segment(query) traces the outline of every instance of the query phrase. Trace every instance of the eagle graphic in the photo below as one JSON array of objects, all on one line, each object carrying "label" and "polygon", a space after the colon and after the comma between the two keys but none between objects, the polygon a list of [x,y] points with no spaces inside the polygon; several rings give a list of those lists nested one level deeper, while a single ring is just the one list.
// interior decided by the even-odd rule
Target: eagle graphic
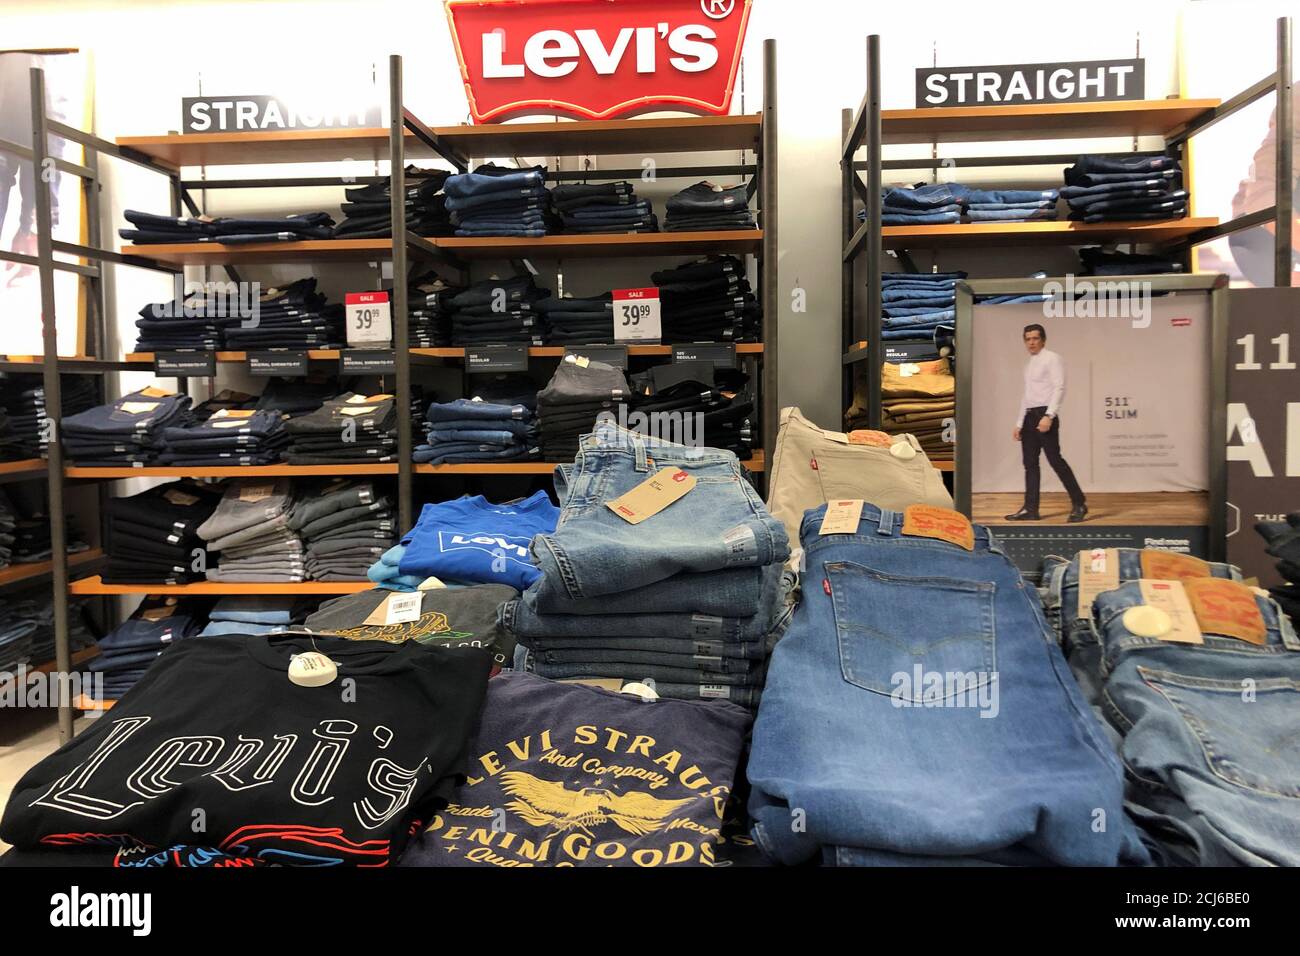
[{"label": "eagle graphic", "polygon": [[559,832],[579,830],[593,837],[591,829],[609,821],[633,835],[644,836],[662,827],[669,816],[691,802],[693,798],[675,799],[660,799],[641,792],[615,793],[603,787],[583,787],[571,791],[563,783],[544,780],[524,772],[512,771],[501,774],[502,789],[515,799],[505,805],[531,825],[552,827]]}]

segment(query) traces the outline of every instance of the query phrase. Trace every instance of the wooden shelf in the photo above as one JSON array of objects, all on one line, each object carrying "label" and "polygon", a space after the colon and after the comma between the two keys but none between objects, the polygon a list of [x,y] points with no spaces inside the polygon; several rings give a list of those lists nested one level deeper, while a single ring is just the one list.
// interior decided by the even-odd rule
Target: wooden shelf
[{"label": "wooden shelf", "polygon": [[430,241],[438,248],[464,258],[580,257],[586,258],[695,255],[725,251],[757,254],[761,249],[763,234],[760,229],[687,232],[631,233],[587,235],[579,234],[558,234],[535,238],[497,237],[466,238],[462,237],[440,237]]},{"label": "wooden shelf", "polygon": [[935,461],[931,463],[935,469],[941,472],[953,472],[955,469],[955,462],[951,461]]},{"label": "wooden shelf", "polygon": [[[455,464],[434,465],[426,464],[418,464],[413,467],[416,474],[430,474],[443,475],[447,474],[540,475],[551,474],[560,462],[527,461],[520,462]],[[756,449],[750,461],[741,461],[742,465],[752,472],[761,472],[765,470],[765,457],[762,449]]]},{"label": "wooden shelf", "polygon": [[347,582],[326,582],[312,581],[297,583],[275,582],[216,582],[204,581],[181,585],[169,584],[105,584],[100,576],[93,576],[70,583],[70,593],[78,595],[109,595],[152,594],[186,596],[221,595],[332,595],[349,594],[372,589],[375,585],[370,581]]},{"label": "wooden shelf", "polygon": [[858,362],[865,361],[868,357],[868,343],[865,341],[860,341],[852,346],[842,357],[842,364],[853,364]]},{"label": "wooden shelf", "polygon": [[[28,583],[35,583],[52,573],[52,561],[40,561],[42,562],[12,564],[0,570],[0,588],[9,588]],[[100,549],[92,549],[87,551],[68,555],[67,561],[69,572],[95,563],[104,559],[104,552]]]},{"label": "wooden shelf", "polygon": [[513,123],[435,127],[433,132],[448,145],[468,156],[575,156],[592,154],[669,153],[758,149],[761,136],[761,116],[751,115],[634,119],[629,120]]},{"label": "wooden shelf", "polygon": [[[217,362],[241,363],[247,361],[248,353],[244,351],[216,351],[215,356]],[[340,360],[340,350],[334,349],[314,349],[307,351],[307,357],[312,360]],[[152,365],[155,359],[155,352],[132,352],[125,355],[125,361],[129,363]],[[207,354],[200,351],[198,354]]]},{"label": "wooden shelf", "polygon": [[1165,243],[1185,237],[1199,230],[1217,225],[1219,220],[1214,216],[1154,221],[1085,223],[1076,221],[1018,222],[1000,223],[964,223],[882,227],[883,246],[887,249],[971,245],[1078,245],[1111,241],[1143,243]]},{"label": "wooden shelf", "polygon": [[88,467],[70,466],[65,469],[65,478],[74,479],[176,478],[285,477],[397,475],[398,463],[392,463],[317,465],[299,465],[281,464],[261,466],[231,466],[198,468],[190,466],[166,467]]},{"label": "wooden shelf", "polygon": [[[467,350],[463,347],[450,347],[446,348],[412,348],[408,351],[413,355],[435,358],[463,359]],[[566,353],[566,349],[580,353],[584,346],[575,345],[571,346],[539,346],[529,347],[528,356],[534,358],[560,358]],[[628,345],[628,356],[668,356],[672,354],[673,345]],[[763,343],[738,343],[736,347],[736,354],[763,354]],[[591,345],[592,348],[604,347],[604,345]]]},{"label": "wooden shelf", "polygon": [[15,461],[0,462],[0,482],[19,480],[26,478],[37,478],[42,476],[46,473],[47,467],[46,461],[42,459],[27,459]]},{"label": "wooden shelf", "polygon": [[[333,162],[349,160],[369,161],[384,160],[388,157],[389,131],[386,127],[375,128],[228,132],[121,137],[116,140],[117,145],[145,155],[162,164],[174,168],[185,166]],[[409,158],[434,155],[412,132],[406,131],[404,148]]]},{"label": "wooden shelf", "polygon": [[1162,100],[1045,104],[881,110],[882,144],[1047,139],[1056,138],[1083,139],[1156,135],[1164,137],[1220,105],[1219,99],[1168,99]]},{"label": "wooden shelf", "polygon": [[226,245],[215,243],[124,244],[120,250],[121,255],[138,257],[175,265],[213,265],[255,262],[275,263],[304,262],[375,261],[391,259],[393,242],[389,239],[325,239],[288,242],[274,242]]}]

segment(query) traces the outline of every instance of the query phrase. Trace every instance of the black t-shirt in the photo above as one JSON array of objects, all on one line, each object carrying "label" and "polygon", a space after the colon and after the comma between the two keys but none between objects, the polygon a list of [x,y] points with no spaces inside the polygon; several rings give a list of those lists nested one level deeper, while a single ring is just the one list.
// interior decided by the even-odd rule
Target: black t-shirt
[{"label": "black t-shirt", "polygon": [[[398,859],[411,832],[429,821],[464,775],[470,738],[482,708],[491,658],[479,650],[301,636],[222,636],[179,643],[164,653],[135,687],[95,725],[28,771],[15,787],[0,826],[0,839],[19,847],[108,845],[161,847],[200,846],[258,863],[381,866]],[[312,688],[295,685],[287,676],[290,655],[315,649],[338,663],[338,676],[329,684]]]}]

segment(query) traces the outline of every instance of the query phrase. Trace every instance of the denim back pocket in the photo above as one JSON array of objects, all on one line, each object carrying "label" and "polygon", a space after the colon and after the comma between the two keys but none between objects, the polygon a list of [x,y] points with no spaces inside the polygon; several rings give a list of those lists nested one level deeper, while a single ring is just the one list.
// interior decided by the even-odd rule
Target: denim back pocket
[{"label": "denim back pocket", "polygon": [[893,697],[896,688],[912,688],[902,699],[921,701],[925,687],[914,679],[918,665],[928,682],[931,674],[942,675],[942,700],[992,682],[996,666],[994,619],[995,584],[942,577],[914,577],[889,574],[848,562],[825,564],[832,595],[842,673],[845,681],[871,692]]},{"label": "denim back pocket", "polygon": [[1138,666],[1138,675],[1173,707],[1198,742],[1208,767],[1217,777],[1229,783],[1272,796],[1300,799],[1300,683],[1284,678],[1258,679],[1245,686],[1241,680],[1220,680],[1187,676]]}]

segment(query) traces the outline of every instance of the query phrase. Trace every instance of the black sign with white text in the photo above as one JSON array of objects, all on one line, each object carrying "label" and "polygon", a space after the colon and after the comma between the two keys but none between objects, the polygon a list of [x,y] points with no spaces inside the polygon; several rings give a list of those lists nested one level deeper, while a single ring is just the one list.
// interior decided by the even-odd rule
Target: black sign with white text
[{"label": "black sign with white text", "polygon": [[266,350],[247,353],[248,372],[251,376],[266,377],[278,376],[293,377],[304,377],[308,374],[309,366],[308,354],[303,351],[290,351]]},{"label": "black sign with white text", "polygon": [[395,374],[395,354],[393,350],[377,349],[348,349],[340,352],[340,374],[387,375]]},{"label": "black sign with white text", "polygon": [[699,343],[697,344],[673,344],[672,349],[672,363],[699,361],[711,361],[715,367],[728,368],[736,368],[736,351],[734,343]]},{"label": "black sign with white text", "polygon": [[916,68],[915,106],[925,108],[1026,104],[1139,100],[1145,98],[1145,61],[1140,58],[1129,59],[1009,65]]},{"label": "black sign with white text", "polygon": [[500,345],[502,346],[482,346],[466,349],[465,358],[465,368],[468,373],[476,373],[525,371],[528,367],[528,347],[524,346]]},{"label": "black sign with white text", "polygon": [[210,351],[167,351],[154,353],[154,369],[156,374],[173,377],[211,377],[215,375],[215,353]]}]

